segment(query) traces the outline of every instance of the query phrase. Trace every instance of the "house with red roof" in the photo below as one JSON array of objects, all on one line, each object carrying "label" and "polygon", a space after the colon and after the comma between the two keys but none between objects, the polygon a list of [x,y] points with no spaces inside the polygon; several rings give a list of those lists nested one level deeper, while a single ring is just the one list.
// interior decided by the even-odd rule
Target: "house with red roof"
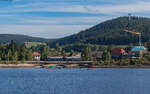
[{"label": "house with red roof", "polygon": [[40,61],[41,57],[41,54],[39,52],[35,51],[33,54],[34,60],[36,61]]},{"label": "house with red roof", "polygon": [[122,58],[122,57],[127,55],[127,54],[123,48],[115,48],[111,50],[111,56],[115,58]]}]

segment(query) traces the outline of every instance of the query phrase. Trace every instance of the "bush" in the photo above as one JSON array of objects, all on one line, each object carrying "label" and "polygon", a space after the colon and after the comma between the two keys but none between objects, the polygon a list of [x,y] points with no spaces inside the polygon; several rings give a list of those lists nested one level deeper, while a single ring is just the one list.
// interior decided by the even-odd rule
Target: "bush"
[{"label": "bush", "polygon": [[100,60],[99,64],[104,64],[104,61],[102,60]]},{"label": "bush", "polygon": [[104,61],[105,66],[106,65],[110,65],[110,61]]},{"label": "bush", "polygon": [[149,62],[147,58],[143,57],[140,59],[140,63],[143,65],[145,65],[149,64]]},{"label": "bush", "polygon": [[112,61],[111,61],[112,66],[113,65],[117,62],[113,59]]},{"label": "bush", "polygon": [[92,62],[92,65],[98,65],[99,63],[95,61],[96,62]]},{"label": "bush", "polygon": [[131,61],[131,65],[135,65],[140,64],[140,60],[138,59],[132,59]]},{"label": "bush", "polygon": [[121,65],[130,65],[130,59],[121,59],[120,64]]}]

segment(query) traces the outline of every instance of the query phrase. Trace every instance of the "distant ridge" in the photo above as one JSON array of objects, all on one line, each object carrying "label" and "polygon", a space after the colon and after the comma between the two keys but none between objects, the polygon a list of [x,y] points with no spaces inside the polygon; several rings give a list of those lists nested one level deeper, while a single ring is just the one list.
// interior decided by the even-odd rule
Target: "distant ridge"
[{"label": "distant ridge", "polygon": [[131,16],[129,21],[129,17],[120,17],[110,20],[103,22],[97,25],[86,30],[82,31],[77,34],[76,34],[66,37],[59,39],[53,42],[53,44],[58,43],[61,45],[71,44],[78,43],[85,43],[85,44],[89,43],[93,44],[108,45],[114,44],[115,45],[126,45],[132,43],[138,43],[138,37],[139,36],[124,32],[122,32],[126,29],[131,30],[138,32],[142,32],[142,42],[145,42],[149,40],[150,38],[150,20],[149,18],[139,17],[135,17]]},{"label": "distant ridge", "polygon": [[12,40],[18,43],[22,43],[21,44],[25,42],[47,42],[51,40],[37,37],[33,37],[25,35],[13,34],[0,34],[0,43],[2,44],[3,43],[7,43],[11,41]]}]

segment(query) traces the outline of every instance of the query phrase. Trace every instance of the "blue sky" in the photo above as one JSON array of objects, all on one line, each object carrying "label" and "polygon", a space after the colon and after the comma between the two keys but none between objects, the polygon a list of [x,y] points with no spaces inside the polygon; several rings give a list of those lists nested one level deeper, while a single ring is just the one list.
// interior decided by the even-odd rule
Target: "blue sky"
[{"label": "blue sky", "polygon": [[139,16],[150,17],[150,0],[11,0],[0,0],[0,34],[23,34],[31,36],[47,38],[59,38],[67,36],[89,28],[106,20],[114,18],[121,16],[125,16],[129,13],[131,13],[135,16]]}]

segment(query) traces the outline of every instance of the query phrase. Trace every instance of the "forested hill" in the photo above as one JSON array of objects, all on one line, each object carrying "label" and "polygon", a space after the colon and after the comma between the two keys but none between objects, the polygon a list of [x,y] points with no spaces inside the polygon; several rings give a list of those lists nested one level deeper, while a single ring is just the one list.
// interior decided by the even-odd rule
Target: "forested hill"
[{"label": "forested hill", "polygon": [[34,37],[23,35],[9,34],[0,34],[0,43],[7,43],[11,41],[12,40],[18,43],[22,43],[21,44],[28,41],[31,42],[47,42],[50,40],[42,38]]},{"label": "forested hill", "polygon": [[137,17],[131,17],[131,18],[130,22],[128,17],[120,17],[115,19],[114,19],[103,22],[95,26],[84,31],[79,32],[81,33],[76,34],[63,38],[59,39],[56,41],[54,42],[58,42],[61,45],[76,43],[88,43],[95,44],[108,45],[112,44],[117,45],[125,45],[131,43],[138,43],[138,37],[139,36],[124,32],[122,32],[126,29],[135,31],[140,32],[142,32],[142,41],[144,42],[150,39],[150,20],[149,18]]}]

